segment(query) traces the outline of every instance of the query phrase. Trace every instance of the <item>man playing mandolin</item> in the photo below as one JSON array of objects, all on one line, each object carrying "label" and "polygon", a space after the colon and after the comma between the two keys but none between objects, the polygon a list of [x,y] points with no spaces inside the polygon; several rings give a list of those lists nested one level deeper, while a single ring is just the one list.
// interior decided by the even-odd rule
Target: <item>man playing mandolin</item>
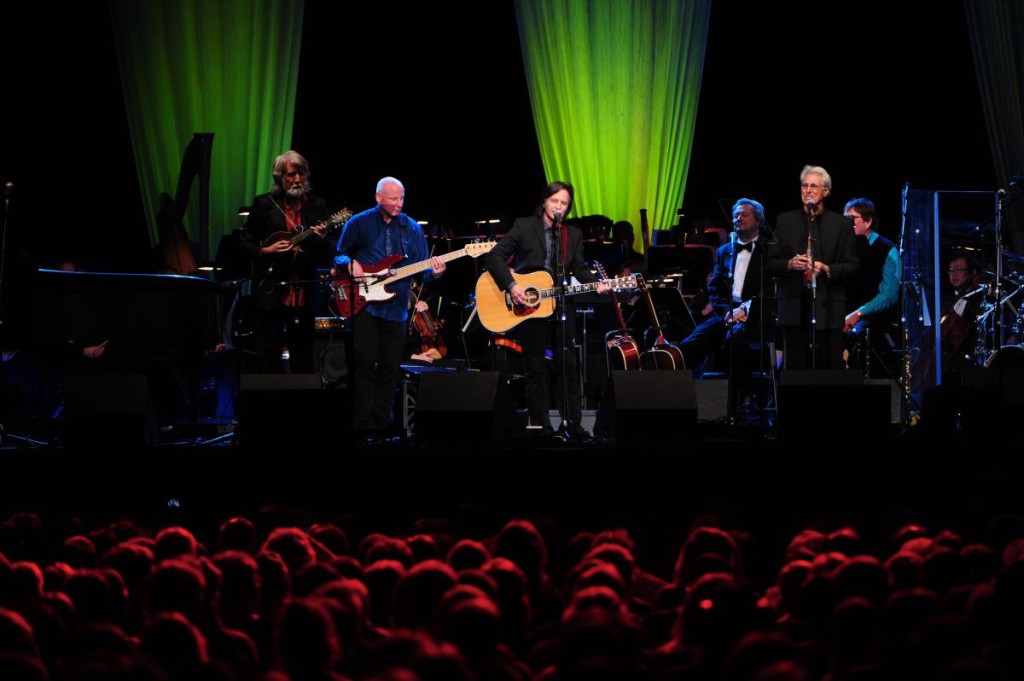
[{"label": "man playing mandolin", "polygon": [[244,229],[240,247],[253,263],[258,307],[255,334],[257,342],[257,371],[312,372],[314,368],[314,317],[311,282],[315,281],[317,267],[327,267],[330,261],[330,249],[324,239],[329,216],[325,200],[311,193],[309,165],[302,155],[294,151],[287,151],[276,158],[272,169],[273,189],[254,198]]}]

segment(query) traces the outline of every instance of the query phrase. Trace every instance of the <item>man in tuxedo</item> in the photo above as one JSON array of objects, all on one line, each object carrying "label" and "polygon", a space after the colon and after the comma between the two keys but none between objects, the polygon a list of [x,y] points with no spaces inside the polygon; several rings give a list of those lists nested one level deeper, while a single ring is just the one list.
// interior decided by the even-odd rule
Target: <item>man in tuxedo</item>
[{"label": "man in tuxedo", "polygon": [[735,396],[743,395],[749,386],[751,367],[749,344],[765,340],[770,331],[765,328],[768,315],[762,314],[763,291],[766,283],[763,279],[766,250],[764,206],[754,199],[741,198],[733,205],[732,214],[735,231],[731,233],[729,243],[717,248],[715,264],[709,287],[709,298],[713,310],[710,316],[689,334],[679,345],[687,367],[694,370],[710,354],[716,351],[724,342],[729,342],[730,375],[734,378]]},{"label": "man in tuxedo", "polygon": [[[561,284],[560,264],[564,263],[565,277],[575,276],[582,283],[596,282],[597,278],[585,265],[583,257],[583,233],[576,228],[561,223],[573,206],[574,189],[571,184],[555,181],[546,186],[541,195],[541,201],[534,215],[517,219],[506,235],[485,258],[486,267],[500,290],[508,292],[515,304],[527,305],[526,292],[509,271],[509,262],[518,275],[546,269],[557,286]],[[528,319],[517,326],[515,332],[521,344],[527,383],[526,396],[530,425],[546,433],[550,432],[548,401],[544,361],[546,344],[554,347],[556,394],[565,396],[561,411],[568,438],[585,438],[590,436],[582,427],[582,408],[577,366],[573,344],[575,324],[575,307],[567,304],[564,325],[559,322],[565,299],[560,299],[554,314],[548,317]],[[598,292],[607,292],[607,285],[600,285]]]},{"label": "man in tuxedo", "polygon": [[858,264],[854,229],[850,218],[825,209],[824,201],[831,193],[832,183],[830,175],[823,167],[806,165],[800,173],[802,208],[781,214],[776,221],[775,240],[770,251],[767,265],[769,274],[778,279],[778,307],[777,324],[783,331],[785,369],[843,369],[843,329],[847,308],[846,286],[858,274]]}]

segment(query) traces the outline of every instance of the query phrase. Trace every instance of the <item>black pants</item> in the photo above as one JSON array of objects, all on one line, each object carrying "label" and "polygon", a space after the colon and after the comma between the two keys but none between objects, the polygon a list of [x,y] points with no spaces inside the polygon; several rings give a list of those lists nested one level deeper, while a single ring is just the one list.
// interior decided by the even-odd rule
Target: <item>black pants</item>
[{"label": "black pants", "polygon": [[[526,400],[530,420],[533,425],[549,425],[549,405],[545,350],[549,343],[553,350],[556,403],[560,404],[562,417],[571,425],[579,425],[582,419],[581,399],[577,361],[574,347],[575,329],[575,310],[570,306],[565,323],[565,355],[563,359],[559,315],[558,309],[550,318],[529,320],[519,325],[517,334],[522,346],[524,368],[526,375]],[[563,391],[562,381],[564,364],[565,370],[567,404],[561,406]]]},{"label": "black pants", "polygon": [[387,321],[373,316],[366,310],[353,317],[354,373],[354,429],[365,431],[371,430],[386,431],[393,428],[393,410],[395,399],[395,391],[399,381],[405,341],[406,322]]},{"label": "black pants", "polygon": [[817,329],[814,335],[815,354],[812,366],[810,350],[810,331],[809,327],[784,327],[784,365],[786,369],[845,369],[843,359],[844,335],[841,329]]}]

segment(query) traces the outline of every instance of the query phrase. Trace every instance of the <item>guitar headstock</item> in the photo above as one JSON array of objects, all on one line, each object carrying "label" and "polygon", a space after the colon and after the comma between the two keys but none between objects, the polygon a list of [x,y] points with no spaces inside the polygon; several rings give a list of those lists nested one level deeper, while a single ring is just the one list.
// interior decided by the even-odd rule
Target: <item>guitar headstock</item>
[{"label": "guitar headstock", "polygon": [[464,248],[466,255],[475,258],[490,252],[496,245],[496,241],[487,241],[489,242],[471,243],[467,244]]},{"label": "guitar headstock", "polygon": [[596,269],[601,280],[607,279],[608,277],[603,265],[598,261],[596,260],[592,262],[595,269]]},{"label": "guitar headstock", "polygon": [[636,281],[636,285],[638,289],[641,293],[646,293],[649,289],[649,284],[646,282],[641,274],[632,275]]},{"label": "guitar headstock", "polygon": [[642,277],[638,274],[631,274],[614,280],[617,288],[638,288],[640,284],[637,280],[642,281]]},{"label": "guitar headstock", "polygon": [[353,215],[352,211],[346,208],[344,208],[330,216],[325,223],[327,227],[343,226]]}]

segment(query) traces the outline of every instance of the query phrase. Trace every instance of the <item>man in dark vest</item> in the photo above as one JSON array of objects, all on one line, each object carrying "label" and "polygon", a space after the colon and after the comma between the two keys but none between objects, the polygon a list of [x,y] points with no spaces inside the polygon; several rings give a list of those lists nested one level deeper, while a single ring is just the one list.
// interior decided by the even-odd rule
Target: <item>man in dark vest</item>
[{"label": "man in dark vest", "polygon": [[[847,335],[847,345],[851,353],[851,364],[863,369],[873,348],[883,350],[876,355],[880,358],[888,357],[892,354],[883,351],[888,345],[884,340],[884,335],[892,323],[897,319],[899,286],[901,277],[901,264],[898,250],[894,244],[876,232],[877,218],[874,203],[865,198],[855,198],[844,206],[844,215],[853,220],[859,266],[858,275],[849,283],[848,296],[852,311],[845,317],[844,330]],[[896,367],[887,367],[891,375]],[[884,371],[878,374],[885,377]]]}]

